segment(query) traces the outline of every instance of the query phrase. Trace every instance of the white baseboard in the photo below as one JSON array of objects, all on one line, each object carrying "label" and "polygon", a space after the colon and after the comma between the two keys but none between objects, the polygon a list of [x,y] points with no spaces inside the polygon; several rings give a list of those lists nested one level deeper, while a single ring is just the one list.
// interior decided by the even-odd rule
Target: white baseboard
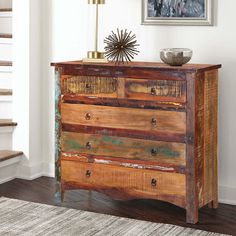
[{"label": "white baseboard", "polygon": [[31,180],[44,176],[49,177],[53,177],[55,176],[54,171],[55,173],[54,169],[55,169],[53,164],[47,163],[39,163],[37,164],[32,166],[24,165],[19,165],[17,173],[17,178],[19,178],[27,180]]},{"label": "white baseboard", "polygon": [[42,163],[37,163],[39,164],[31,165],[32,166],[20,164],[18,167],[17,173],[16,177],[22,179],[29,180],[33,180],[42,176],[43,173],[42,172],[43,167]]},{"label": "white baseboard", "polygon": [[18,157],[4,161],[0,163],[0,184],[10,181],[14,179],[15,179],[17,170],[21,157]]},{"label": "white baseboard", "polygon": [[50,177],[55,177],[55,165],[50,163],[43,163],[43,176]]},{"label": "white baseboard", "polygon": [[219,202],[222,203],[233,205],[236,205],[236,189],[235,187],[223,186],[219,186]]}]

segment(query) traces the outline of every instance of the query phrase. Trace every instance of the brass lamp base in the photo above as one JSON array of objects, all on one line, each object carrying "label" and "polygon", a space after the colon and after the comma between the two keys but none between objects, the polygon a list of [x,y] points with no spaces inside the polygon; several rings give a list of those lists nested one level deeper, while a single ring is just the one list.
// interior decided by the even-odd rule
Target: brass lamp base
[{"label": "brass lamp base", "polygon": [[105,57],[104,53],[102,52],[93,51],[89,51],[87,54],[87,58],[85,58],[82,60],[83,62],[94,63],[108,63],[108,61]]}]

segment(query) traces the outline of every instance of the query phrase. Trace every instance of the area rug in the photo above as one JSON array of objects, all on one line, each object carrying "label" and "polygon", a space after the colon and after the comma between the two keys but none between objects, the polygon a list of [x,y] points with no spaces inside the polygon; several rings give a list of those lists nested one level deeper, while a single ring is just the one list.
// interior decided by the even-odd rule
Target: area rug
[{"label": "area rug", "polygon": [[217,236],[223,234],[218,234],[187,228],[172,225],[155,223],[124,218],[101,214],[94,213],[72,209],[41,204],[6,198],[1,197],[0,200],[0,235],[9,236],[46,236],[50,235],[57,236],[155,236],[170,236],[194,235],[203,236]]}]

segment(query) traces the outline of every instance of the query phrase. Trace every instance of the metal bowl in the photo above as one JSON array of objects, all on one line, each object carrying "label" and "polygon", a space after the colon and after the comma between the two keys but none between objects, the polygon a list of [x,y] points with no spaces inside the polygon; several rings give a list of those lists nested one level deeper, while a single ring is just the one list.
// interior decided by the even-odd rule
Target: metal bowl
[{"label": "metal bowl", "polygon": [[169,65],[174,66],[182,66],[182,65],[187,63],[191,60],[192,56],[193,53],[191,49],[183,48],[165,48],[167,49],[162,49],[160,52],[160,57],[163,62]]}]

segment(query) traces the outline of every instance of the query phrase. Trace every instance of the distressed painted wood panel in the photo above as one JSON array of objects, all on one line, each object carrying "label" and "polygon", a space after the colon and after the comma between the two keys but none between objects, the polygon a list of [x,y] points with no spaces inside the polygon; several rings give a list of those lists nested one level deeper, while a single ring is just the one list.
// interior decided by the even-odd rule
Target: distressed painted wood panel
[{"label": "distressed painted wood panel", "polygon": [[195,159],[196,177],[196,181],[198,197],[199,206],[203,206],[205,205],[204,196],[204,133],[205,135],[204,128],[204,88],[205,80],[204,73],[198,73],[196,82],[195,91],[196,96],[195,103],[195,120],[196,118],[195,125],[195,155],[196,155]]},{"label": "distressed painted wood panel", "polygon": [[126,79],[125,90],[126,97],[131,98],[129,99],[143,100],[147,100],[156,101],[154,100],[162,101],[171,102],[175,104],[181,103],[185,103],[186,101],[186,81],[170,80],[150,80],[142,79],[144,80],[138,79]]},{"label": "distressed painted wood panel", "polygon": [[185,112],[166,111],[152,110],[147,109],[145,111],[141,109],[117,107],[96,106],[92,105],[72,104],[61,103],[62,115],[62,123],[73,124],[101,127],[108,127],[120,129],[126,129],[143,131],[164,132],[167,134],[175,133],[180,134],[185,134],[186,130],[186,116]]},{"label": "distressed painted wood panel", "polygon": [[124,193],[131,195],[134,198],[142,198],[144,195],[149,198],[163,200],[172,202],[175,204],[183,207],[185,204],[185,197],[186,193],[185,184],[185,175],[176,173],[170,173],[148,170],[140,170],[129,168],[120,167],[109,165],[84,163],[62,160],[62,181],[71,183],[71,184],[75,183],[86,188],[91,188],[104,189],[112,191],[114,189],[118,189]]},{"label": "distressed painted wood panel", "polygon": [[117,97],[117,79],[115,78],[106,77],[88,76],[62,76],[62,93],[65,94],[86,96],[107,97]]},{"label": "distressed painted wood panel", "polygon": [[178,165],[167,163],[163,163],[155,161],[150,161],[134,159],[115,157],[100,156],[96,155],[89,154],[85,154],[73,152],[62,152],[61,154],[61,158],[62,160],[66,160],[89,163],[93,163],[111,165],[121,167],[131,168],[138,169],[156,170],[164,172],[186,174],[186,168],[187,167]]},{"label": "distressed painted wood panel", "polygon": [[78,61],[74,62],[56,63],[56,71],[61,71],[56,75],[57,90],[56,95],[56,173],[57,179],[61,185],[57,184],[57,194],[60,190],[62,199],[65,190],[76,189],[96,190],[116,199],[123,200],[141,198],[163,200],[177,205],[186,209],[186,221],[193,224],[198,222],[198,209],[207,204],[216,209],[218,205],[217,180],[217,134],[218,70],[222,65],[185,65],[181,67],[172,67],[163,64],[143,62],[133,62],[122,65],[113,63],[103,64],[87,64]]},{"label": "distressed painted wood panel", "polygon": [[62,150],[63,152],[78,153],[88,154],[101,156],[108,157],[116,157],[148,161],[164,163],[172,165],[186,166],[185,150],[186,148],[185,144],[179,143],[166,142],[145,140],[139,139],[134,139],[121,137],[109,136],[96,135],[75,133],[71,132],[62,132],[61,142]]},{"label": "distressed painted wood panel", "polygon": [[204,112],[205,125],[204,148],[204,154],[205,160],[204,167],[205,165],[204,172],[204,186],[205,204],[209,203],[209,202],[213,201],[213,207],[218,207],[218,177],[217,170],[218,148],[217,142],[218,130],[218,71],[214,70],[205,73],[204,96],[204,107],[205,111]]},{"label": "distressed painted wood panel", "polygon": [[96,97],[80,96],[72,95],[74,96],[68,95],[64,95],[62,100],[66,103],[82,104],[99,105],[107,106],[126,107],[133,108],[152,109],[180,111],[186,111],[186,104],[173,102],[158,101],[158,100],[154,101],[146,100],[134,100],[126,98],[122,99],[112,98],[100,98]]},{"label": "distressed painted wood panel", "polygon": [[61,79],[61,69],[59,68],[55,70],[55,171],[56,185],[56,189],[55,196],[57,200],[59,200],[63,198],[62,194],[60,181],[61,181],[61,164],[60,160],[61,150],[60,142],[61,128],[61,111],[60,107],[61,97],[61,83],[60,85]]},{"label": "distressed painted wood panel", "polygon": [[186,200],[186,219],[187,223],[196,224],[198,221],[198,208],[199,210],[198,196],[196,180],[197,176],[196,165],[197,159],[195,149],[195,135],[196,115],[195,111],[196,99],[196,80],[197,78],[195,73],[188,73],[187,76],[187,120],[186,124],[187,128],[186,151],[186,193],[187,191]]}]

